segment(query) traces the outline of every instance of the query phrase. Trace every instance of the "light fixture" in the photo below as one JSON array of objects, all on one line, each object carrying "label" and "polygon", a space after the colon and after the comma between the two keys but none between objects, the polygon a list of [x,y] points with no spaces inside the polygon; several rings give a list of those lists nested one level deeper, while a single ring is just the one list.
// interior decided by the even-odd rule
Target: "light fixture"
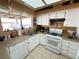
[{"label": "light fixture", "polygon": [[22,0],[24,3],[29,5],[33,7],[34,8],[38,8],[44,6],[46,6],[50,4],[62,1],[63,0]]},{"label": "light fixture", "polygon": [[60,1],[62,0],[43,0],[47,3],[45,4],[50,4],[55,3]]},{"label": "light fixture", "polygon": [[34,8],[38,8],[46,5],[41,1],[43,0],[22,0],[23,2],[33,7]]},{"label": "light fixture", "polygon": [[10,18],[14,18],[13,11],[14,13],[13,5],[11,0],[8,0],[8,17]]}]

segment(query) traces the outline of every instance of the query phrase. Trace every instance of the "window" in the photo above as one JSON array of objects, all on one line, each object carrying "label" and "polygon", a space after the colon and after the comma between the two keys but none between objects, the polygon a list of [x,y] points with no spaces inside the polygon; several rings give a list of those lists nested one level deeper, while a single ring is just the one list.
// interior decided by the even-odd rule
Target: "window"
[{"label": "window", "polygon": [[[33,7],[33,8],[39,8],[39,7],[45,6],[45,3],[49,5],[49,4],[56,3],[56,2],[62,1],[62,0],[21,0],[26,3],[25,4],[27,4]],[[44,2],[45,2],[45,3]]]},{"label": "window", "polygon": [[16,28],[16,20],[14,19],[5,18],[1,18],[2,25],[3,27],[3,31],[6,31],[8,28],[8,30],[12,30]]},{"label": "window", "polygon": [[[10,30],[17,29],[21,29],[21,20],[19,19],[16,20],[16,19],[2,18],[1,19],[2,24],[3,28],[3,31],[7,31],[7,29]],[[32,19],[30,18],[26,18],[22,19],[22,24],[23,28],[27,28],[32,27]]]},{"label": "window", "polygon": [[62,0],[43,0],[48,4],[50,4],[55,3],[60,1]]},{"label": "window", "polygon": [[41,1],[43,0],[22,0],[22,1],[35,8],[36,8],[46,5]]},{"label": "window", "polygon": [[32,19],[30,18],[24,18],[26,19],[22,19],[22,24],[24,28],[27,28],[32,27]]}]

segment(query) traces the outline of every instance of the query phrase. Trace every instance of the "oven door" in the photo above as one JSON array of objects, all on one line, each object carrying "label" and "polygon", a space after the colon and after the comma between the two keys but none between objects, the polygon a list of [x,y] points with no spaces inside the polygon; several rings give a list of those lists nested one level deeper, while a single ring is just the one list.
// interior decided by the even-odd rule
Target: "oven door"
[{"label": "oven door", "polygon": [[56,38],[46,37],[46,45],[54,49],[60,50],[61,46],[61,40]]}]

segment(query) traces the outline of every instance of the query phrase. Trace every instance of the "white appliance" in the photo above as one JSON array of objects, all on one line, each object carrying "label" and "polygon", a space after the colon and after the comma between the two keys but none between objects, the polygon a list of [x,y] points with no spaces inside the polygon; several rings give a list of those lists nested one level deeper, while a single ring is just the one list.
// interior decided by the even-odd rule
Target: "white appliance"
[{"label": "white appliance", "polygon": [[79,47],[76,55],[76,58],[74,59],[79,59]]},{"label": "white appliance", "polygon": [[[59,29],[54,30],[54,29],[49,30],[50,31],[49,34],[46,35],[46,43],[45,43],[46,46],[45,46],[48,49],[58,54],[60,54],[60,50],[61,50],[61,41],[62,41],[61,33],[62,34],[62,29],[61,30]],[[51,33],[54,33],[54,34],[51,34]],[[55,35],[54,35],[55,34]]]},{"label": "white appliance", "polygon": [[61,29],[54,28],[50,28],[49,31],[49,33],[53,33],[62,34],[63,30]]}]

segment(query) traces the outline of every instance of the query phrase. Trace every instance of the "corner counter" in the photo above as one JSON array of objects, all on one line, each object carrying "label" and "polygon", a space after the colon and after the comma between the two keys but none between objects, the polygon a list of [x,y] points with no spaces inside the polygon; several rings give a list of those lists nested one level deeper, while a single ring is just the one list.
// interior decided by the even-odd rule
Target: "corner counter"
[{"label": "corner counter", "polygon": [[[38,37],[39,36],[39,34],[35,34],[30,36],[28,35],[28,36],[20,36],[21,37],[11,38],[11,39],[7,39],[8,40],[2,41],[0,42],[0,59],[11,59],[11,57],[10,54],[12,53],[10,51],[9,49],[10,49],[10,46],[16,45],[22,42],[27,42],[27,41],[31,41],[30,43],[33,45],[32,43],[34,42],[36,44],[34,41],[38,38],[39,39]],[[36,39],[33,41],[33,40],[31,41],[31,39]],[[12,58],[12,59],[16,59],[16,58]],[[34,38],[34,37],[37,37],[37,38]],[[27,45],[25,45],[25,48]],[[40,41],[39,40],[37,42]],[[38,42],[37,44],[39,44]],[[31,39],[30,38],[31,38]],[[30,39],[30,40],[29,40]],[[33,42],[32,41],[33,41]],[[31,42],[32,42],[32,43]],[[28,43],[27,44],[28,44]],[[23,45],[24,46],[24,45]],[[25,50],[26,51],[26,50]]]}]

